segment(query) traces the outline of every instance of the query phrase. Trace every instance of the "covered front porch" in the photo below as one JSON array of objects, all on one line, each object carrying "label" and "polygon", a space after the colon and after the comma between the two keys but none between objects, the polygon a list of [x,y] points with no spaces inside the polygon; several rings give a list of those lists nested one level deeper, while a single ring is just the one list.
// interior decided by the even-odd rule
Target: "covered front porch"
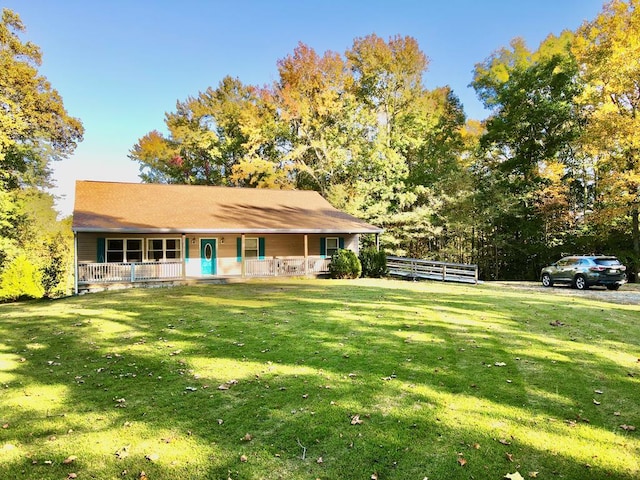
[{"label": "covered front porch", "polygon": [[[77,281],[80,290],[89,285],[103,284],[144,283],[167,282],[190,279],[207,279],[212,277],[194,276],[188,276],[184,261],[163,261],[102,263],[86,262],[78,264]],[[289,256],[258,259],[245,258],[242,263],[242,273],[228,276],[239,278],[250,278],[292,276],[314,276],[327,273],[331,259],[320,256],[311,256],[303,257]]]}]

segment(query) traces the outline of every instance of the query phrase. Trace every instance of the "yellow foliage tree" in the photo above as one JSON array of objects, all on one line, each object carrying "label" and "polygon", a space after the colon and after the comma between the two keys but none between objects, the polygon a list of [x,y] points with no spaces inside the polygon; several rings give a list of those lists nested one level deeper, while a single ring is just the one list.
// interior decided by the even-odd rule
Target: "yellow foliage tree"
[{"label": "yellow foliage tree", "polygon": [[601,198],[609,218],[624,216],[630,219],[635,257],[640,257],[640,228],[639,224],[640,202],[640,12],[640,0],[615,0],[605,5],[600,15],[590,22],[585,23],[578,31],[572,49],[580,67],[586,87],[579,101],[588,119],[584,140],[585,151],[593,158],[597,157]]}]

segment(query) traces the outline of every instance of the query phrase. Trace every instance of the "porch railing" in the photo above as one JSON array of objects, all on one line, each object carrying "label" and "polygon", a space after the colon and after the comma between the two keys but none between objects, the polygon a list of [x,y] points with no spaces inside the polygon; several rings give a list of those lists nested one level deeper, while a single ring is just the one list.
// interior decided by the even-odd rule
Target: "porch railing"
[{"label": "porch railing", "polygon": [[447,281],[470,283],[478,283],[478,269],[477,265],[450,263],[399,257],[388,256],[387,263],[388,270],[391,275],[402,276],[413,278],[421,278],[434,280]]},{"label": "porch railing", "polygon": [[319,274],[328,272],[331,259],[318,256],[312,257],[282,257],[259,259],[249,259],[245,260],[245,276],[250,277],[291,276],[299,276]]},{"label": "porch railing", "polygon": [[154,280],[173,280],[182,278],[182,262],[135,262],[133,263],[87,263],[78,265],[78,283],[82,284],[93,283],[109,283],[132,282],[140,282]]}]

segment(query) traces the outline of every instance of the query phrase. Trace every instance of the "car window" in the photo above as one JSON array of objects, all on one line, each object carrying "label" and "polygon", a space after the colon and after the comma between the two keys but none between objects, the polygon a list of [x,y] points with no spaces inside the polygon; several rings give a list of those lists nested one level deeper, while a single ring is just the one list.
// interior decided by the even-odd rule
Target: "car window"
[{"label": "car window", "polygon": [[579,264],[580,265],[590,265],[590,260],[586,259],[580,259]]},{"label": "car window", "polygon": [[595,263],[599,265],[605,266],[620,265],[619,259],[615,258],[596,258],[598,259],[594,259]]}]

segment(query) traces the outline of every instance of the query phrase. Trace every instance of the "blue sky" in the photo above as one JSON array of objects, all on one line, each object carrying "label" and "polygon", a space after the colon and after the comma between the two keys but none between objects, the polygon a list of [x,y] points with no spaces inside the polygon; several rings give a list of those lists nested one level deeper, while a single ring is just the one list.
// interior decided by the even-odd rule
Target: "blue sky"
[{"label": "blue sky", "polygon": [[374,33],[385,39],[398,34],[414,37],[431,61],[424,80],[427,89],[449,84],[462,102],[469,117],[481,119],[487,116],[470,85],[474,65],[519,35],[533,49],[550,33],[558,34],[564,29],[576,29],[583,21],[593,19],[602,10],[603,0],[298,0],[239,0],[233,1],[207,0],[111,0],[107,1],[67,0],[2,0],[0,4],[19,13],[27,29],[22,38],[41,46],[44,58],[40,71],[60,93],[70,114],[81,119],[85,127],[85,138],[71,158],[54,164],[55,194],[59,196],[58,209],[65,215],[72,212],[75,179],[138,182],[138,164],[127,158],[128,152],[141,136],[154,129],[164,130],[164,113],[175,110],[175,103],[217,84],[226,75],[237,77],[245,84],[264,85],[277,81],[277,61],[292,53],[299,41],[322,53],[328,50],[342,53],[351,47],[354,39]]}]

